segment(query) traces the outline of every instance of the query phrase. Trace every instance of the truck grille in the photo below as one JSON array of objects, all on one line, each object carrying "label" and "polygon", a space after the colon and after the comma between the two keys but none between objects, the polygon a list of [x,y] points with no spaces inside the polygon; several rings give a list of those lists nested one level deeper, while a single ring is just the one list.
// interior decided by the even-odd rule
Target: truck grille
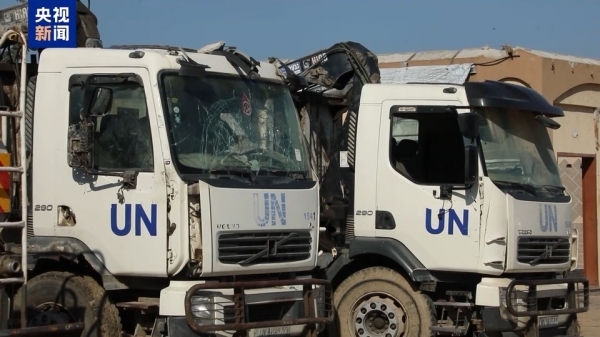
[{"label": "truck grille", "polygon": [[221,234],[218,239],[218,243],[219,261],[224,264],[235,264],[246,265],[264,263],[282,263],[300,261],[310,259],[312,240],[310,233],[305,231],[286,232],[253,233]]},{"label": "truck grille", "polygon": [[552,238],[546,237],[519,237],[518,242],[517,260],[521,263],[525,263],[533,265],[544,264],[562,264],[570,261],[570,241],[568,237],[556,237]]}]

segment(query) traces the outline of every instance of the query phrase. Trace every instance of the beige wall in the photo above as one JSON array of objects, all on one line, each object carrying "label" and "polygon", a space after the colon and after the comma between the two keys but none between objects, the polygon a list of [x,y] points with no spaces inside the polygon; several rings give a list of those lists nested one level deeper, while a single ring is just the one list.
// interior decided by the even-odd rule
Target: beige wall
[{"label": "beige wall", "polygon": [[566,116],[556,119],[561,125],[560,129],[553,131],[553,143],[556,152],[562,152],[586,154],[596,154],[595,133],[595,123],[593,113],[594,109],[590,107],[570,105],[560,104],[555,104],[564,110]]},{"label": "beige wall", "polygon": [[[565,117],[558,120],[561,124],[561,129],[553,131],[553,142],[556,152],[571,153],[593,155],[600,161],[600,147],[598,131],[598,117],[594,110],[600,107],[600,85],[593,83],[580,83],[589,80],[581,72],[575,77],[574,70],[578,68],[569,66],[571,72],[564,69],[553,72],[544,72],[548,82],[558,82],[562,78],[561,85],[545,85],[549,98],[555,97],[553,103],[565,110]],[[580,231],[579,244],[579,249],[583,251],[583,240],[586,234],[576,219],[572,225]],[[575,204],[580,196],[581,189],[577,189],[573,196]],[[597,165],[596,180],[600,183],[600,165]],[[572,183],[566,173],[563,177],[565,185]],[[580,256],[579,263],[582,269],[585,258]],[[600,185],[597,182],[596,195],[600,196]],[[573,78],[582,77],[579,83]],[[575,208],[572,214],[577,215]],[[596,201],[600,202],[599,196]],[[598,242],[600,247],[600,236]],[[597,226],[600,221],[597,220]]]}]

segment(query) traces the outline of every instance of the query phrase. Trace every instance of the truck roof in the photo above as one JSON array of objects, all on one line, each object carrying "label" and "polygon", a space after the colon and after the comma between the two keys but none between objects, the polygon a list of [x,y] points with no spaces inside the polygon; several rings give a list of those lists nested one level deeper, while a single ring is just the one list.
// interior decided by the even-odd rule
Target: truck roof
[{"label": "truck roof", "polygon": [[[361,103],[365,104],[380,104],[391,97],[398,97],[399,92],[404,96],[414,100],[449,100],[458,98],[457,94],[465,90],[463,85],[451,84],[427,83],[412,83],[390,84],[380,84],[368,83],[362,87]],[[453,87],[457,89],[456,94],[448,94],[443,92],[444,89],[449,87]]]},{"label": "truck roof", "polygon": [[[380,104],[391,97],[398,97],[400,91],[402,96],[415,100],[427,100],[431,101],[438,100],[451,100],[464,92],[467,96],[468,105],[479,107],[500,107],[534,112],[553,117],[564,117],[564,111],[560,108],[554,106],[536,91],[528,87],[496,81],[488,80],[468,82],[461,84],[424,83],[380,84],[368,83],[362,87],[361,104]],[[457,88],[455,92],[443,90],[450,87]]]},{"label": "truck roof", "polygon": [[[142,47],[138,48],[124,46],[113,48],[49,48],[42,51],[39,62],[38,72],[60,72],[68,68],[115,67],[143,67],[154,73],[166,69],[179,69],[180,67],[176,60],[184,55],[176,47]],[[241,73],[224,56],[202,53],[188,49],[183,49],[189,58],[198,63],[208,66],[206,72],[213,72],[237,75]],[[282,81],[282,77],[278,76],[277,69],[274,65],[267,62],[261,62],[257,68],[261,78],[273,80]],[[135,57],[131,54],[137,51],[143,51],[143,57]]]}]

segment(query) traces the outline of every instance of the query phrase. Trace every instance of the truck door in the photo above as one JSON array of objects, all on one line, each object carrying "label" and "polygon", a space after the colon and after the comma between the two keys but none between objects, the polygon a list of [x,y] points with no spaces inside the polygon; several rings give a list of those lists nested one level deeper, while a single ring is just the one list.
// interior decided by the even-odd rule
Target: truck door
[{"label": "truck door", "polygon": [[[445,191],[440,187],[447,185],[464,186],[465,168],[465,144],[470,141],[462,136],[456,115],[451,113],[438,112],[418,112],[414,108],[416,102],[402,101],[387,102],[382,105],[382,115],[390,118],[381,118],[377,178],[377,210],[392,214],[395,224],[395,228],[376,228],[376,236],[381,237],[392,237],[401,242],[429,269],[453,271],[453,270],[468,271],[475,270],[477,266],[480,215],[477,197],[477,185],[468,190],[453,189],[449,201],[439,197]],[[464,105],[456,101],[449,102],[437,101],[436,105]]]},{"label": "truck door", "polygon": [[[112,274],[136,276],[165,276],[167,269],[166,189],[162,154],[160,144],[151,80],[147,70],[142,68],[128,68],[126,72],[135,74],[136,80],[120,81],[100,86],[112,89],[112,103],[106,115],[90,118],[93,125],[92,175],[82,169],[70,168],[66,159],[66,146],[62,167],[64,180],[56,192],[56,199],[59,207],[55,230],[57,236],[78,239],[92,251]],[[73,69],[65,75],[65,84],[70,83],[68,92],[70,105],[69,127],[80,122],[80,112],[83,106],[83,87],[79,84],[81,79],[91,75],[113,76],[122,73],[123,69],[87,69]],[[123,178],[115,175],[134,171],[138,172],[136,187],[129,189],[123,189]],[[67,143],[67,130],[65,125],[65,146]],[[68,214],[74,214],[75,221],[69,218]]]}]

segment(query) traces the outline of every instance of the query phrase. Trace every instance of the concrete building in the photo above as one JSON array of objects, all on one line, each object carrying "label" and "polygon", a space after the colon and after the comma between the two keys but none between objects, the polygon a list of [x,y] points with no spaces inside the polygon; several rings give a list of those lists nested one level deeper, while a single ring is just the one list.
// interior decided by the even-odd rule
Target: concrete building
[{"label": "concrete building", "polygon": [[560,129],[550,131],[561,173],[562,181],[573,198],[573,224],[579,233],[579,267],[589,279],[591,286],[598,286],[599,275],[598,260],[599,245],[598,220],[598,198],[600,165],[597,165],[597,159],[600,154],[599,122],[600,116],[600,60],[589,59],[515,47],[506,46],[501,49],[492,49],[488,47],[472,49],[384,54],[378,55],[380,68],[385,69],[432,65],[446,65],[472,63],[474,66],[466,77],[467,81],[497,80],[527,86],[539,92],[550,102],[564,110],[566,116],[557,120],[562,125]]}]

